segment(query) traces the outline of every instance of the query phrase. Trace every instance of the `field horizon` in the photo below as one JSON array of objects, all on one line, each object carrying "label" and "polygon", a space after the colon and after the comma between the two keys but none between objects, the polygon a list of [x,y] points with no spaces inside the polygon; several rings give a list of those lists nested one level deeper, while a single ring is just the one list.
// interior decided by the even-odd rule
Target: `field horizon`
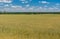
[{"label": "field horizon", "polygon": [[60,14],[60,12],[0,12],[0,14]]}]

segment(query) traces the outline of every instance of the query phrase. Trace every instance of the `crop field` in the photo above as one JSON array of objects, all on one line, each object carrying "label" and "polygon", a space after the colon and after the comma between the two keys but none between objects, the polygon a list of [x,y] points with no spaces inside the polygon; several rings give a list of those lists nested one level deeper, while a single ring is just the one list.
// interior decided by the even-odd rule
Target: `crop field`
[{"label": "crop field", "polygon": [[39,14],[35,15],[31,14],[30,15],[26,14],[28,15],[24,14],[0,14],[0,39],[60,39],[60,14]]}]

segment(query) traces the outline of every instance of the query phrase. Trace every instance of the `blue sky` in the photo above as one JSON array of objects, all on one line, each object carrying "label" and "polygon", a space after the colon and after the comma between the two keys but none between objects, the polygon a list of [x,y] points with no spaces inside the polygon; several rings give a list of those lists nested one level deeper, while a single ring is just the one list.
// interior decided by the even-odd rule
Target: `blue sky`
[{"label": "blue sky", "polygon": [[3,11],[10,12],[60,12],[60,0],[0,0],[0,11],[5,12]]}]

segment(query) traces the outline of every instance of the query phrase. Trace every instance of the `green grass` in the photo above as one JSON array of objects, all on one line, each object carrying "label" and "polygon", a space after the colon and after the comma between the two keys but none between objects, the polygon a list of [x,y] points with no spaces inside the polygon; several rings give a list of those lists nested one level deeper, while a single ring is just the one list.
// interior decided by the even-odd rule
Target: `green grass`
[{"label": "green grass", "polygon": [[46,14],[32,15],[34,14],[30,15],[28,15],[20,14],[22,15],[18,14],[1,14],[0,17],[0,39],[60,39],[60,15],[58,14]]}]

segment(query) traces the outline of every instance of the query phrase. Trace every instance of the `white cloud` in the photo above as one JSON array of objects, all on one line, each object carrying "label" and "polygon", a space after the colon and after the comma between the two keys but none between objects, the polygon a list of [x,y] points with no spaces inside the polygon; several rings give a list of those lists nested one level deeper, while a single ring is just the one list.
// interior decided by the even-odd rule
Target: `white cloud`
[{"label": "white cloud", "polygon": [[43,6],[47,8],[48,6],[47,5]]},{"label": "white cloud", "polygon": [[33,0],[19,0],[23,3],[28,3]]},{"label": "white cloud", "polygon": [[21,6],[13,5],[10,7],[6,7],[2,10],[4,11],[9,12],[20,12],[26,10]]},{"label": "white cloud", "polygon": [[[24,7],[16,5],[10,5],[12,6],[8,5],[5,5],[4,9],[0,9],[0,11],[13,12],[53,12],[56,11],[54,12],[60,11],[60,9],[59,8],[54,6],[55,7],[45,7],[39,6],[41,7],[37,6],[39,7],[35,6],[30,6],[29,4],[25,7]],[[6,7],[9,6],[11,7]]]},{"label": "white cloud", "polygon": [[19,9],[17,8],[22,8],[22,6],[13,5],[10,7],[14,8]]},{"label": "white cloud", "polygon": [[11,0],[4,0],[4,3],[11,3],[13,1]]},{"label": "white cloud", "polygon": [[31,0],[19,0],[22,1],[33,1]]},{"label": "white cloud", "polygon": [[23,4],[28,3],[30,2],[27,1],[22,1]]},{"label": "white cloud", "polygon": [[20,0],[22,4],[23,3],[29,3],[29,1],[25,0]]},{"label": "white cloud", "polygon": [[35,8],[34,6],[30,7],[26,10],[29,11],[33,12]]},{"label": "white cloud", "polygon": [[56,3],[56,5],[60,5],[60,3]]},{"label": "white cloud", "polygon": [[39,3],[45,4],[49,4],[49,2],[45,1],[39,1]]},{"label": "white cloud", "polygon": [[28,3],[28,1],[25,1],[25,3]]},{"label": "white cloud", "polygon": [[8,7],[10,5],[7,4],[5,5],[4,6],[4,7]]},{"label": "white cloud", "polygon": [[35,8],[31,7],[30,6],[29,10],[33,10]]},{"label": "white cloud", "polygon": [[50,7],[47,9],[52,10],[55,8]]},{"label": "white cloud", "polygon": [[26,2],[20,2],[24,4]]},{"label": "white cloud", "polygon": [[11,3],[13,1],[11,0],[0,0],[0,2],[7,3]]},{"label": "white cloud", "polygon": [[24,6],[28,7],[31,5],[28,4]]}]

